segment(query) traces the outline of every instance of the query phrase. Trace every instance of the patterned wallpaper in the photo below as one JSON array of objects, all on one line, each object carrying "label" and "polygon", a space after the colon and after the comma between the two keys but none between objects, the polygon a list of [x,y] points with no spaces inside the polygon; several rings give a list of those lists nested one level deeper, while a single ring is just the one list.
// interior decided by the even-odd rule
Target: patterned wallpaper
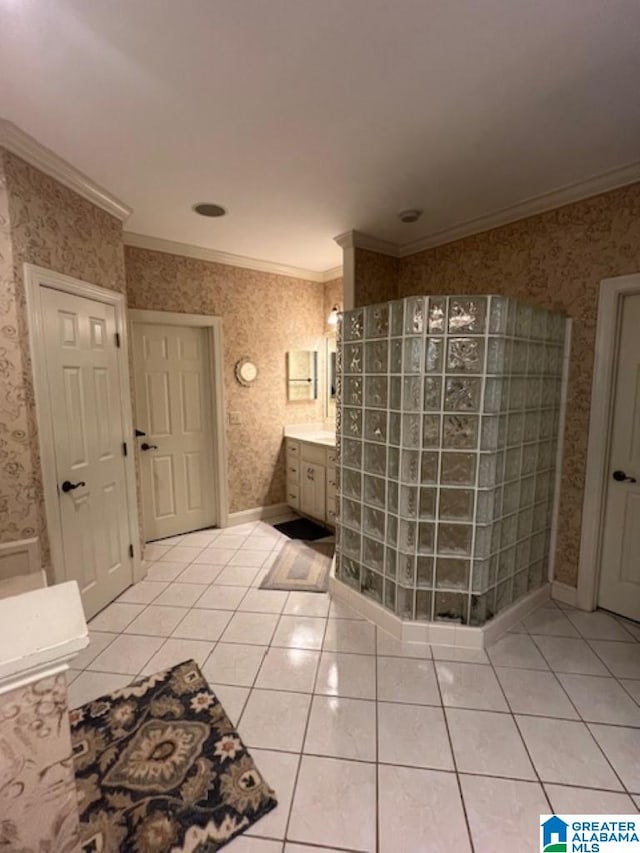
[{"label": "patterned wallpaper", "polygon": [[325,318],[325,333],[335,333],[335,328],[326,323],[327,318],[334,305],[338,305],[341,311],[344,307],[343,282],[343,278],[339,278],[329,281],[324,284],[324,301],[323,314]]},{"label": "patterned wallpaper", "polygon": [[86,790],[77,791],[74,775],[67,705],[67,692],[64,673],[60,673],[0,695],[0,819],[0,849],[19,853],[42,853],[49,851],[72,853],[79,850],[78,798],[87,794]]},{"label": "patterned wallpaper", "polygon": [[[291,403],[286,401],[285,354],[289,348],[323,348],[325,301],[335,301],[341,289],[341,278],[324,285],[163,254],[127,249],[127,274],[131,284],[131,306],[173,311],[217,313],[224,317],[227,411],[240,411],[243,423],[228,432],[231,512],[284,500],[284,465],[281,448],[282,427],[286,423],[322,420],[322,401]],[[127,292],[121,222],[12,154],[0,150],[0,542],[39,536],[44,566],[49,560],[26,322],[25,296],[22,269],[26,261],[120,292]],[[243,355],[255,357],[261,374],[254,388],[244,389],[233,379],[233,364]]]},{"label": "patterned wallpaper", "polygon": [[[399,261],[397,295],[471,292],[482,293],[501,293],[522,298],[548,309],[562,311],[574,319],[557,553],[555,573],[557,580],[573,585],[577,583],[582,511],[594,351],[598,290],[601,279],[638,272],[640,268],[640,184],[635,184],[539,215],[410,256]],[[386,261],[366,259],[367,265],[360,268],[361,254],[356,254],[358,291],[365,295],[360,302],[390,299],[396,295],[393,282],[387,295],[376,277],[368,285],[364,282],[370,268],[383,268]]]},{"label": "patterned wallpaper", "polygon": [[0,406],[0,542],[39,536],[44,564],[49,562],[28,342],[27,338],[23,264],[29,262],[121,292],[125,292],[125,283],[122,240],[122,224],[118,220],[10,153],[0,148]]},{"label": "patterned wallpaper", "polygon": [[[225,393],[226,411],[240,413],[241,424],[227,427],[227,441],[230,513],[281,502],[285,499],[285,475],[282,429],[285,424],[323,420],[323,400],[287,402],[286,351],[296,349],[322,349],[325,324],[323,315],[325,295],[322,284],[154,251],[125,246],[125,258],[128,299],[131,308],[217,315],[223,319]],[[249,388],[239,386],[234,376],[234,364],[244,355],[254,360],[259,370],[258,380]]]},{"label": "patterned wallpaper", "polygon": [[395,299],[398,295],[397,284],[400,260],[368,250],[356,248],[355,253],[354,278],[354,307]]}]

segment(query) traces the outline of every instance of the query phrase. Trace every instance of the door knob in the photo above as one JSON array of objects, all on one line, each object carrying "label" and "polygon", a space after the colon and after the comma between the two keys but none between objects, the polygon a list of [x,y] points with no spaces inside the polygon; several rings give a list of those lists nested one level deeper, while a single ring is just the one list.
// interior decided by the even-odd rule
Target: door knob
[{"label": "door knob", "polygon": [[623,482],[628,481],[626,482],[637,483],[636,478],[629,476],[627,476],[625,472],[620,470],[613,471],[613,479],[619,482]]},{"label": "door knob", "polygon": [[154,444],[148,444],[147,442],[143,442],[141,445],[141,450],[146,451],[153,449],[158,449],[158,446]]},{"label": "door knob", "polygon": [[68,480],[65,480],[61,486],[62,491],[66,493],[76,489],[79,487],[83,487],[87,485],[83,480],[76,483],[72,483]]}]

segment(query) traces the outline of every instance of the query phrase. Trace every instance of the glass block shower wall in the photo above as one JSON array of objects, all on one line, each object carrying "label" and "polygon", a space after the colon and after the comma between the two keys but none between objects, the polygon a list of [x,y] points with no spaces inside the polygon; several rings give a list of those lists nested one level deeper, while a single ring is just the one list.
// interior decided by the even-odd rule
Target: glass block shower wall
[{"label": "glass block shower wall", "polygon": [[553,506],[565,325],[564,317],[503,296],[413,297],[344,313],[338,339],[338,397],[339,515],[337,524],[336,573],[338,578],[405,619],[479,625],[546,581]]}]

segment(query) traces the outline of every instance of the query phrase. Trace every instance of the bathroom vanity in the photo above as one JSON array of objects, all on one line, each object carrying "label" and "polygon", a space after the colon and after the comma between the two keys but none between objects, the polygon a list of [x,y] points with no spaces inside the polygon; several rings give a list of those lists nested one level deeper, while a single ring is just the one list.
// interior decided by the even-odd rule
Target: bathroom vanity
[{"label": "bathroom vanity", "polygon": [[336,509],[336,468],[335,433],[326,430],[299,425],[285,428],[286,488],[286,501],[291,508],[312,519],[333,527],[335,523]]}]

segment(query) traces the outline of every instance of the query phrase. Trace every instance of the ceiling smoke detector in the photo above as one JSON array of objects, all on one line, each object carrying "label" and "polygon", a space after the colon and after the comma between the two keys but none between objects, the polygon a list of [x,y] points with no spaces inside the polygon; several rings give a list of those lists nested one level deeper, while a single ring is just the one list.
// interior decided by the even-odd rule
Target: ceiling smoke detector
[{"label": "ceiling smoke detector", "polygon": [[406,209],[398,212],[398,217],[403,223],[408,224],[418,221],[421,216],[423,211],[419,209]]},{"label": "ceiling smoke detector", "polygon": [[219,205],[211,203],[196,203],[192,209],[199,215],[207,217],[220,217],[226,215],[226,209]]}]

